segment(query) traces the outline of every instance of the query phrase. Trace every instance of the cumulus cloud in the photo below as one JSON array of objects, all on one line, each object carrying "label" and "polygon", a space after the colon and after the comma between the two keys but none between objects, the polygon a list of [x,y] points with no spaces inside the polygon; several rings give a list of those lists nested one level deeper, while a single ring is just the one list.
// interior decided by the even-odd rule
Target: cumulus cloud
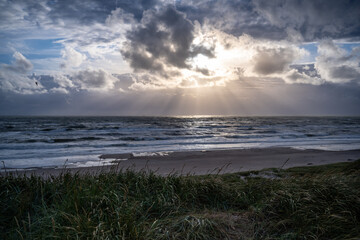
[{"label": "cumulus cloud", "polygon": [[50,92],[55,93],[67,94],[70,92],[65,88],[60,87],[57,87],[50,89]]},{"label": "cumulus cloud", "polygon": [[253,59],[254,63],[254,72],[259,74],[266,75],[276,73],[280,73],[287,69],[290,64],[297,58],[300,57],[296,53],[292,48],[287,48],[282,47],[278,48],[262,48],[258,49],[256,54]]},{"label": "cumulus cloud", "polygon": [[122,54],[127,61],[129,61],[131,67],[136,71],[146,70],[154,73],[158,73],[167,76],[166,69],[172,68],[177,69],[190,69],[191,67],[187,61],[201,53],[209,57],[214,57],[211,50],[200,45],[193,45],[194,35],[194,25],[187,19],[184,14],[176,10],[170,5],[158,11],[146,11],[141,24],[127,35],[127,41],[121,51]]},{"label": "cumulus cloud", "polygon": [[114,83],[119,80],[118,79],[101,69],[96,70],[92,70],[88,69],[89,70],[85,70],[77,72],[71,76],[72,81],[80,87],[80,89],[91,90],[109,90],[113,89],[114,85]]},{"label": "cumulus cloud", "polygon": [[33,67],[32,63],[27,59],[20,53],[19,52],[15,52],[13,55],[13,58],[14,60],[11,65],[4,64],[3,66],[4,70],[13,71],[11,72],[20,73],[25,73],[32,69]]},{"label": "cumulus cloud", "polygon": [[10,64],[2,64],[0,70],[0,89],[6,91],[12,91],[18,93],[26,94],[39,93],[43,93],[47,91],[43,87],[40,82],[35,79],[29,77],[27,74],[33,67],[30,61],[26,58],[19,52],[15,52],[13,55],[13,62]]},{"label": "cumulus cloud", "polygon": [[360,68],[359,64],[360,60],[359,48],[355,48],[349,53],[344,49],[338,46],[331,40],[324,40],[319,44],[318,49],[319,54],[316,58],[315,68],[321,76],[324,79],[329,82],[338,83],[343,83],[353,81],[360,82]]},{"label": "cumulus cloud", "polygon": [[70,46],[66,46],[61,52],[62,56],[66,61],[62,64],[62,67],[68,67],[72,68],[75,67],[75,68],[80,66],[86,59],[86,55],[83,54],[77,51],[71,47]]},{"label": "cumulus cloud", "polygon": [[121,88],[126,88],[130,85],[127,80],[123,78],[123,75],[114,75],[102,69],[87,69],[85,70],[78,70],[66,75],[62,74],[46,75],[41,75],[37,76],[33,74],[33,75],[28,78],[38,82],[41,87],[49,92],[55,93],[66,94],[71,94],[78,93],[82,91],[90,91],[94,92],[98,91],[119,92],[124,90]]},{"label": "cumulus cloud", "polygon": [[319,77],[317,76],[313,76],[304,72],[300,72],[300,71],[296,69],[292,69],[286,73],[283,77],[283,80],[287,83],[293,84],[295,83],[299,83],[316,85],[320,85],[324,83],[325,81]]},{"label": "cumulus cloud", "polygon": [[286,83],[303,83],[317,85],[329,83],[343,84],[348,83],[354,83],[355,85],[360,83],[360,64],[359,66],[360,58],[360,48],[356,47],[348,51],[336,44],[331,40],[322,40],[318,46],[318,55],[315,62],[310,64],[291,65],[291,70],[286,73],[282,77]]},{"label": "cumulus cloud", "polygon": [[132,78],[128,79],[123,79],[121,75],[117,77],[110,73],[102,69],[90,69],[75,71],[67,75],[63,74],[45,75],[34,75],[36,74],[29,75],[29,70],[33,69],[31,64],[21,53],[17,52],[14,55],[15,61],[11,64],[2,64],[0,71],[0,90],[13,92],[21,94],[48,93],[53,93],[68,94],[81,91],[107,91],[122,92],[124,86],[128,87],[133,83]]},{"label": "cumulus cloud", "polygon": [[[126,58],[135,70],[134,77],[134,83],[131,89],[136,90],[143,90],[147,88],[184,88],[218,86],[224,86],[228,82],[236,80],[240,78],[253,78],[255,82],[257,78],[269,77],[282,78],[286,83],[285,77],[290,75],[291,70],[290,65],[295,61],[309,54],[306,50],[286,41],[274,41],[257,39],[245,34],[238,37],[223,32],[213,27],[196,23],[189,32],[192,40],[183,51],[187,49],[188,53],[185,57],[181,59],[181,64],[176,63],[172,63],[169,56],[177,53],[166,46],[174,43],[171,38],[170,40],[167,32],[158,32],[147,25],[141,26],[141,31],[137,30],[134,32],[139,35],[136,40],[126,50],[123,54],[131,58]],[[162,38],[156,35],[161,33],[164,37]],[[144,31],[150,32],[152,34],[145,34]],[[238,69],[242,69],[241,74],[239,73]]]},{"label": "cumulus cloud", "polygon": [[56,83],[59,87],[64,88],[74,88],[75,86],[73,82],[68,78],[69,77],[61,74],[57,74],[52,76],[54,83]]}]

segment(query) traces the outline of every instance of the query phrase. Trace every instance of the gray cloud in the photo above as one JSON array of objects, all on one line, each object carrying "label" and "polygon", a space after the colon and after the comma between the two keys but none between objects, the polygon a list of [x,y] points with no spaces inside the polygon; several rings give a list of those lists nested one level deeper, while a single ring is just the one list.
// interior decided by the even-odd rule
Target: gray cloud
[{"label": "gray cloud", "polygon": [[354,84],[360,84],[360,66],[359,64],[360,60],[359,47],[354,48],[349,52],[335,44],[332,40],[327,39],[320,42],[318,49],[319,54],[316,58],[315,63],[307,64],[294,64],[290,66],[291,70],[285,75],[284,80],[288,83],[305,83],[318,85],[328,83],[334,83],[343,84],[352,82]]},{"label": "gray cloud", "polygon": [[[131,14],[138,23],[143,19],[144,11],[162,8],[172,2],[178,12],[185,13],[190,21],[198,21],[202,24],[209,24],[222,31],[238,36],[245,33],[257,38],[278,39],[285,39],[292,30],[301,34],[307,41],[329,37],[333,38],[360,37],[360,2],[349,0],[322,0],[306,1],[276,0],[272,1],[262,0],[221,0],[217,1],[207,0],[196,1],[186,0],[179,1],[141,0],[119,0],[109,1],[93,0],[79,1],[67,0],[57,1],[35,0],[16,0],[12,1],[1,1],[0,25],[5,29],[22,26],[27,23],[34,27],[61,27],[72,28],[80,26],[89,26],[97,23],[104,24],[109,15],[117,8],[122,9],[124,14]],[[98,41],[106,42],[108,37],[102,38],[98,35]]]},{"label": "gray cloud", "polygon": [[344,65],[342,66],[330,68],[330,74],[333,78],[340,79],[338,78],[353,80],[359,80],[360,78],[360,72],[356,69],[349,66],[344,66]]},{"label": "gray cloud", "polygon": [[[57,1],[39,0],[15,0],[11,1],[0,1],[0,26],[2,30],[0,33],[0,43],[5,46],[16,38],[22,38],[26,35],[36,39],[38,32],[45,30],[47,34],[55,34],[54,38],[67,36],[62,41],[69,43],[76,43],[83,46],[95,43],[108,43],[119,37],[118,33],[109,29],[104,28],[109,17],[116,9],[120,9],[123,16],[126,20],[130,16],[136,21],[140,21],[145,10],[150,9],[161,3],[156,0],[119,0],[113,1],[91,0],[80,1],[66,0]],[[121,25],[116,28],[121,28]]]},{"label": "gray cloud", "polygon": [[265,75],[276,73],[280,73],[287,69],[287,68],[293,61],[296,57],[296,53],[291,49],[287,48],[261,48],[263,49],[259,49],[253,60],[254,62],[254,71],[257,73]]},{"label": "gray cloud", "polygon": [[114,85],[114,84],[118,79],[104,71],[104,70],[99,69],[97,70],[86,70],[80,71],[74,74],[70,77],[72,81],[78,85],[81,89],[92,90],[108,90],[113,89]]},{"label": "gray cloud", "polygon": [[322,78],[329,82],[339,83],[343,83],[353,81],[360,83],[360,68],[359,64],[360,60],[359,48],[355,48],[349,53],[345,50],[334,44],[334,42],[330,40],[325,40],[320,43],[318,47],[318,51],[319,55],[316,57],[315,68]]},{"label": "gray cloud", "polygon": [[245,0],[241,1],[235,0],[222,0],[216,1],[206,0],[198,1],[184,0],[176,2],[176,6],[178,10],[186,13],[188,18],[194,21],[198,21],[202,24],[207,24],[213,26],[218,29],[232,35],[239,36],[243,34],[247,34],[256,38],[277,39],[282,39],[286,37],[286,33],[280,28],[271,24],[268,20],[256,11],[254,5],[251,0]]},{"label": "gray cloud", "polygon": [[13,57],[14,61],[10,64],[2,64],[0,68],[0,89],[4,91],[11,91],[19,93],[29,94],[38,93],[43,93],[47,91],[43,87],[40,82],[37,82],[37,79],[32,78],[26,75],[33,67],[30,61],[24,57],[20,52],[14,52]]},{"label": "gray cloud", "polygon": [[360,36],[360,2],[349,0],[314,0],[310,1],[302,0],[297,1],[289,0],[276,0],[272,1],[264,0],[221,0],[217,1],[205,0],[198,1],[184,0],[176,2],[177,9],[186,13],[189,19],[198,21],[201,23],[207,23],[227,33],[238,36],[242,34],[247,34],[253,36],[251,37],[277,40],[284,39],[299,39],[294,35],[298,34],[307,41],[311,41],[327,37],[336,38],[349,38],[358,39]]},{"label": "gray cloud", "polygon": [[136,70],[146,70],[163,74],[165,66],[180,68],[192,68],[188,65],[187,60],[200,54],[210,57],[214,57],[212,50],[199,45],[196,46],[192,45],[194,37],[194,25],[187,19],[184,14],[176,10],[170,5],[159,11],[147,11],[142,23],[139,27],[128,33],[127,38],[128,40],[121,52],[124,57],[130,64],[130,66]]},{"label": "gray cloud", "polygon": [[[326,84],[318,86],[306,85],[295,85],[283,84],[272,87],[266,86],[266,92],[257,88],[246,88],[240,83],[232,82],[230,88],[216,88],[206,89],[210,91],[202,97],[196,95],[197,90],[185,89],[161,90],[141,92],[116,93],[98,94],[92,91],[81,91],[67,95],[57,92],[51,92],[47,94],[23,95],[14,93],[0,94],[0,115],[24,115],[28,114],[36,115],[154,115],[175,114],[179,115],[194,114],[228,114],[251,115],[317,115],[359,115],[360,93],[360,86],[349,84],[342,85]],[[223,103],[216,97],[208,97],[213,96],[227,96]],[[196,107],[194,101],[198,102]]]},{"label": "gray cloud", "polygon": [[[67,60],[65,73],[54,74],[50,71],[57,71],[50,63],[51,59],[45,58],[41,61],[32,58],[31,62],[18,52],[14,54],[12,64],[1,64],[0,75],[0,113],[51,113],[52,109],[62,109],[57,114],[96,114],[104,108],[103,114],[182,114],[191,114],[192,101],[182,95],[194,97],[196,92],[192,87],[215,86],[213,91],[206,88],[207,96],[224,93],[224,99],[229,99],[227,106],[232,114],[296,113],[294,109],[299,107],[298,113],[306,113],[307,106],[319,100],[318,107],[309,109],[310,113],[358,113],[360,72],[359,48],[349,52],[333,42],[333,38],[360,38],[359,1],[346,0],[342,1],[329,0],[300,1],[282,0],[269,1],[261,0],[210,0],[188,1],[122,0],[106,1],[96,0],[74,1],[22,0],[0,1],[0,44],[2,53],[12,51],[30,52],[42,47],[27,48],[25,39],[30,40],[54,38],[67,47],[54,53]],[[315,64],[298,66],[291,65],[300,54],[289,41],[300,43],[307,41],[315,41],[328,37],[320,43]],[[226,108],[208,97],[198,102],[205,113],[221,113]],[[176,102],[181,101],[186,102],[180,111],[158,107],[165,105],[165,101]],[[243,68],[240,78],[247,79],[247,86],[235,83],[236,68]],[[30,76],[34,64],[36,71],[48,68],[50,76]],[[129,72],[129,66],[124,63],[118,50],[136,73],[114,75],[110,72]],[[200,54],[210,58],[216,57],[215,51],[224,58],[222,63],[196,56]],[[251,105],[255,112],[243,112],[238,107],[243,100],[244,108]],[[236,96],[247,97],[239,101],[230,95],[233,90]],[[289,101],[293,101],[287,109],[279,109]],[[217,81],[227,85],[224,89],[218,88]],[[132,109],[131,103],[145,101]],[[221,42],[220,34],[231,40]],[[269,83],[275,79],[279,82],[275,87]],[[252,90],[248,93],[240,90],[245,87]],[[288,83],[302,83],[298,84],[281,84],[281,79]],[[166,87],[172,89],[154,91]],[[339,107],[332,112],[331,106]],[[285,40],[278,42],[267,39]],[[349,98],[339,99],[346,94]],[[138,93],[134,90],[147,90]],[[65,62],[58,60],[57,65]],[[71,65],[79,69],[70,69]],[[306,102],[304,98],[312,99]],[[114,105],[119,107],[114,111]],[[167,95],[177,96],[172,98]]]},{"label": "gray cloud", "polygon": [[68,75],[59,74],[53,75],[39,75],[25,76],[30,79],[31,79],[32,83],[38,82],[42,88],[48,92],[75,95],[82,91],[89,91],[105,90],[109,92],[113,91],[116,92],[123,91],[123,89],[127,89],[134,81],[131,75],[132,74],[113,75],[108,73],[101,69],[94,70],[88,69],[79,71],[78,71]]},{"label": "gray cloud", "polygon": [[[110,13],[117,8],[121,8],[126,12],[134,15],[136,19],[140,20],[142,17],[143,11],[153,7],[159,2],[156,0],[150,0],[146,1],[140,0],[127,0],[107,1],[97,0],[75,1],[71,0],[51,1],[23,0],[15,0],[16,4],[20,5],[26,13],[26,18],[24,19],[41,23],[38,15],[46,14],[48,20],[57,25],[63,25],[70,22],[83,25],[89,25],[95,23],[104,23]],[[14,6],[14,3],[10,5]]]},{"label": "gray cloud", "polygon": [[25,73],[32,69],[33,67],[32,63],[27,59],[20,53],[19,52],[15,52],[13,55],[14,60],[12,64],[10,65],[5,64],[2,66],[3,70],[12,71],[12,72],[24,74]]},{"label": "gray cloud", "polygon": [[284,0],[276,0],[272,1],[264,0],[253,0],[256,10],[263,16],[273,25],[283,29],[283,30],[292,29],[300,33],[306,41],[310,41],[317,39],[321,39],[326,37],[337,38],[356,37],[360,36],[360,1],[344,0],[314,0],[310,1],[302,0],[298,1]]},{"label": "gray cloud", "polygon": [[294,84],[294,83],[318,85],[324,84],[325,81],[318,76],[314,75],[312,75],[312,73],[308,71],[300,71],[295,69],[291,69],[293,70],[288,71],[283,78],[283,80],[287,83]]},{"label": "gray cloud", "polygon": [[316,77],[320,77],[320,76],[317,71],[315,67],[314,63],[311,63],[307,64],[293,64],[289,66],[293,69],[295,69],[300,73],[305,74],[309,76]]}]

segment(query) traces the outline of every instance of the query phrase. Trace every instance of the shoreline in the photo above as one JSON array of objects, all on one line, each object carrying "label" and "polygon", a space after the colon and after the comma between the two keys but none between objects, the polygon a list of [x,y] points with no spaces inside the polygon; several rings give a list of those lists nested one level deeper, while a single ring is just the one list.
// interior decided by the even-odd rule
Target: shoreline
[{"label": "shoreline", "polygon": [[101,159],[108,160],[112,160],[117,163],[110,165],[74,168],[55,168],[23,169],[19,170],[11,169],[0,172],[0,176],[10,175],[17,176],[29,176],[33,175],[47,177],[60,175],[62,173],[66,172],[84,174],[96,174],[129,169],[135,171],[152,171],[159,175],[165,176],[170,174],[185,175],[193,175],[220,174],[260,170],[268,168],[281,168],[285,169],[293,167],[331,164],[333,163],[354,161],[360,159],[360,149],[355,150],[337,151],[315,150],[302,150],[291,148],[252,148],[250,149],[207,150],[199,151],[194,151],[172,152],[167,155],[137,156],[130,154],[105,154],[101,155]]}]

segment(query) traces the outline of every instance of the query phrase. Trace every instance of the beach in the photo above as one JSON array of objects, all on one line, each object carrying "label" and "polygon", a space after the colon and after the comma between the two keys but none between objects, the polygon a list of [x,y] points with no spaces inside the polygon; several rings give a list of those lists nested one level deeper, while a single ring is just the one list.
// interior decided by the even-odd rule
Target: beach
[{"label": "beach", "polygon": [[2,175],[8,173],[16,175],[30,175],[34,174],[38,176],[55,176],[66,171],[83,174],[88,173],[95,174],[112,171],[119,171],[129,169],[135,171],[150,171],[163,176],[171,174],[184,175],[195,175],[218,174],[241,172],[266,169],[267,168],[277,168],[286,169],[294,167],[303,166],[323,165],[341,162],[350,162],[360,159],[360,150],[336,151],[310,150],[301,150],[289,148],[261,148],[257,149],[245,149],[193,151],[174,152],[161,154],[146,154],[139,156],[132,154],[107,154],[101,155],[101,161],[105,160],[112,161],[111,165],[93,167],[73,168],[67,168],[65,164],[63,168],[42,168],[25,170],[9,171],[2,171]]}]

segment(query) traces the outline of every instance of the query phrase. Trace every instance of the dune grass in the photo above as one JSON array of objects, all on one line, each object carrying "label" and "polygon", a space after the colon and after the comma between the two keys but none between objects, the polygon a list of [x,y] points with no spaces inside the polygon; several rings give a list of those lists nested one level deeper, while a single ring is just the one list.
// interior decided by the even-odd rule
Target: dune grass
[{"label": "dune grass", "polygon": [[[172,176],[162,177],[153,173],[125,171],[121,172],[101,173],[95,176],[65,173],[59,176],[45,179],[40,177],[16,177],[10,176],[0,177],[0,239],[158,239],[360,239],[360,160],[353,162],[328,165],[296,168],[286,170],[272,169],[261,171],[219,175],[191,176]],[[269,178],[262,177],[271,173]]]}]

